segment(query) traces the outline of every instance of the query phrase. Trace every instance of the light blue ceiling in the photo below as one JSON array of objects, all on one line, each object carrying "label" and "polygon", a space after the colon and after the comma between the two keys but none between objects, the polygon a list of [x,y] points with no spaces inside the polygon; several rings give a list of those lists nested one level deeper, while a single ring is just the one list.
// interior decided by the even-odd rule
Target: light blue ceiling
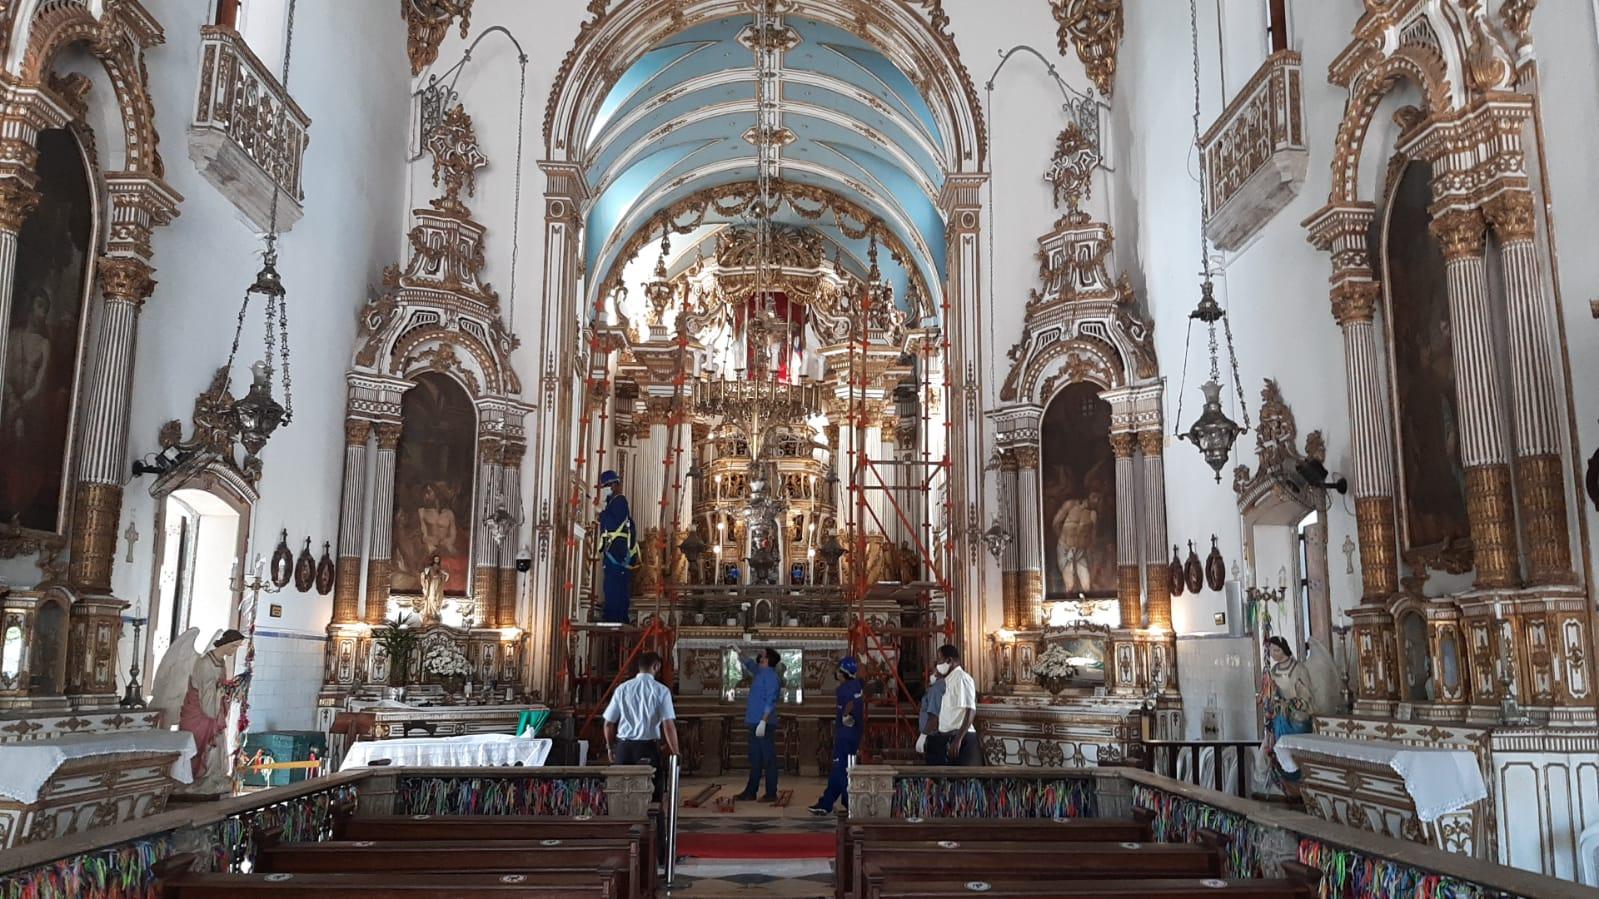
[{"label": "light blue ceiling", "polygon": [[[751,51],[737,40],[751,20],[740,18],[699,24],[644,54],[618,78],[595,120],[585,150],[588,182],[596,192],[586,231],[585,260],[594,285],[623,260],[616,258],[630,236],[662,209],[707,187],[757,180],[757,149],[743,137],[755,124],[755,69]],[[828,189],[876,215],[912,253],[911,263],[928,286],[941,285],[946,268],[943,223],[935,202],[943,182],[939,148],[946,144],[925,101],[909,79],[876,49],[845,31],[807,19],[788,16],[784,22],[799,35],[799,43],[783,55],[781,122],[796,138],[782,149],[778,173],[783,180]],[[865,259],[865,241],[847,239],[827,219],[810,223],[785,208],[776,221],[815,227],[850,257]],[[903,298],[905,273],[883,250],[882,266]]]}]

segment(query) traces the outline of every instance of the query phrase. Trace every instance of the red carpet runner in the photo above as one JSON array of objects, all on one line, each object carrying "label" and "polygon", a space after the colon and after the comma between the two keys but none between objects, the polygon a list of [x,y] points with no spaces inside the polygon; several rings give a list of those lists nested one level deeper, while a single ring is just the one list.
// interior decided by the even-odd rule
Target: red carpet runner
[{"label": "red carpet runner", "polygon": [[836,834],[828,833],[723,834],[679,834],[678,851],[681,856],[702,859],[829,859],[834,857]]}]

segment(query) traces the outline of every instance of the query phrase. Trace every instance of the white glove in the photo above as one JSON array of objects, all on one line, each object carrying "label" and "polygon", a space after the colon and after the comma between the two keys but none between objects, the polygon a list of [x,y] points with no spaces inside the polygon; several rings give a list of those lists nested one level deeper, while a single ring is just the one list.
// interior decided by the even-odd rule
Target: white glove
[{"label": "white glove", "polygon": [[755,732],[756,737],[761,738],[765,738],[767,723],[763,720],[756,725]]},{"label": "white glove", "polygon": [[920,734],[917,739],[914,746],[914,751],[918,753],[924,753],[927,736],[926,734]]},{"label": "white glove", "polygon": [[842,719],[843,726],[852,727],[855,725],[855,718],[851,715],[845,715]]}]

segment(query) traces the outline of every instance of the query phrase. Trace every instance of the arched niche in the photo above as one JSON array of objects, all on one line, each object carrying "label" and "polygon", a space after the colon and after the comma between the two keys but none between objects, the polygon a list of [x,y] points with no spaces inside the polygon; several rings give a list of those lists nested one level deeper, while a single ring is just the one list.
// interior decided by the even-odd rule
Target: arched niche
[{"label": "arched niche", "polygon": [[1045,600],[1054,601],[1089,598],[1104,599],[1116,597],[1118,549],[1117,544],[1116,462],[1111,445],[1112,410],[1097,384],[1081,381],[1066,385],[1046,404],[1040,430],[1041,455],[1039,484],[1045,557]]},{"label": "arched niche", "polygon": [[417,373],[401,404],[402,427],[395,460],[393,520],[393,565],[390,575],[390,591],[399,596],[416,596],[422,592],[420,573],[436,554],[448,576],[443,589],[447,596],[467,596],[472,574],[473,507],[477,464],[477,414],[470,391],[456,378],[439,370]]},{"label": "arched niche", "polygon": [[0,522],[16,523],[25,534],[46,539],[63,539],[70,525],[71,467],[75,440],[74,415],[79,392],[100,221],[96,176],[85,146],[71,129],[51,129],[38,133],[38,206],[21,227],[18,239],[13,301],[6,329],[4,396],[0,406],[0,506]]}]

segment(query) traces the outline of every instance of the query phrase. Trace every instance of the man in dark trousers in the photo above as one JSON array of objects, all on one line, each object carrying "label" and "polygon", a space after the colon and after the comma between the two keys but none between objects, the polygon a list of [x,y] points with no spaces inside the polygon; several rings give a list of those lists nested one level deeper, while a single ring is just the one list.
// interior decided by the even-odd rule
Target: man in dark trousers
[{"label": "man in dark trousers", "polygon": [[639,560],[639,549],[634,525],[627,500],[622,494],[620,476],[614,470],[607,470],[601,476],[599,483],[602,507],[599,517],[598,549],[602,557],[603,569],[602,591],[604,598],[602,622],[627,624],[629,618],[632,576]]},{"label": "man in dark trousers", "polygon": [[752,658],[742,659],[745,670],[752,674],[753,681],[748,698],[745,722],[749,732],[749,745],[748,754],[750,773],[746,789],[735,798],[747,801],[756,800],[763,774],[766,780],[765,802],[777,802],[778,764],[775,742],[777,726],[776,706],[781,694],[781,679],[778,673],[780,655],[775,649],[766,648]]},{"label": "man in dark trousers", "polygon": [[834,756],[826,790],[817,803],[808,809],[813,815],[820,816],[831,814],[835,802],[842,800],[844,808],[848,809],[848,769],[851,759],[859,753],[865,722],[864,688],[858,677],[858,664],[853,657],[845,657],[837,664],[842,682],[836,692]]},{"label": "man in dark trousers", "polygon": [[977,695],[973,678],[962,668],[959,648],[947,643],[938,652],[939,660],[936,670],[943,679],[945,689],[937,719],[938,730],[947,742],[946,756],[948,765],[975,766],[981,763],[974,724]]},{"label": "man in dark trousers", "polygon": [[[662,657],[655,652],[644,652],[637,657],[635,676],[616,688],[604,713],[604,734],[610,759],[616,765],[649,765],[655,770],[653,801],[659,803],[662,799],[665,771],[659,744],[663,736],[670,754],[679,755],[678,735],[675,725],[675,713],[670,688],[655,679],[662,665]],[[666,850],[666,813],[664,809],[658,819],[658,861],[664,863]]]},{"label": "man in dark trousers", "polygon": [[944,765],[946,761],[946,741],[939,729],[939,716],[946,687],[945,682],[935,671],[928,676],[928,686],[921,701],[919,712],[919,734],[915,747],[916,751],[923,754],[925,765]]}]

